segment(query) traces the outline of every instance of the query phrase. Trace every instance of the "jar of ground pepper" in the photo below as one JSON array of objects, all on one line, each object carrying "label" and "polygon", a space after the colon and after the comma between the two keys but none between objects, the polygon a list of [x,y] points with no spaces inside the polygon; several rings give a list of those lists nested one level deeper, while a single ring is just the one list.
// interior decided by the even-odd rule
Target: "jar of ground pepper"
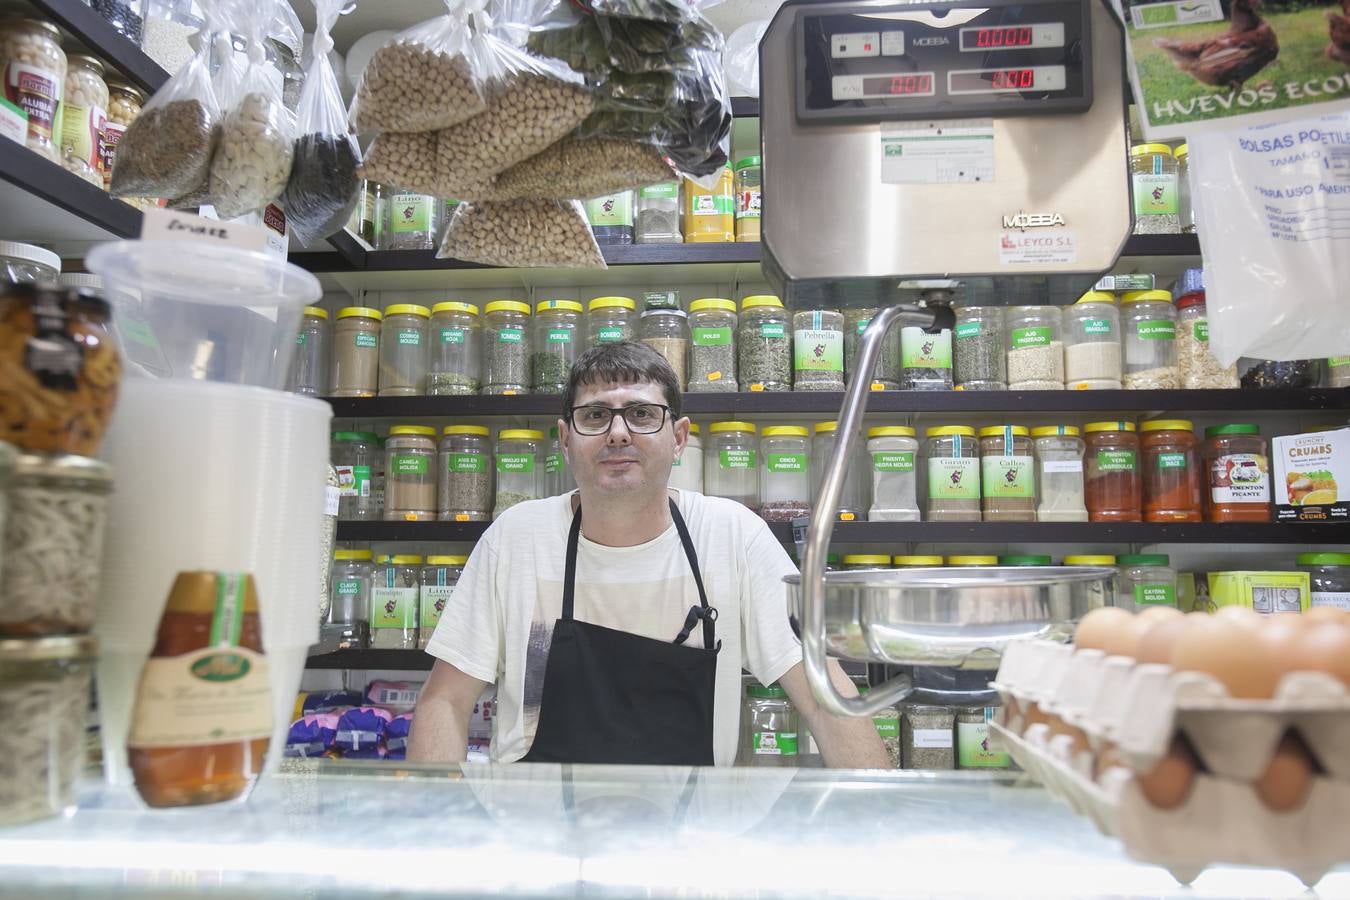
[{"label": "jar of ground pepper", "polygon": [[1023,426],[1004,425],[983,428],[980,432],[982,514],[984,521],[1036,521],[1035,466],[1029,429]]},{"label": "jar of ground pepper", "polygon": [[1152,606],[1162,606],[1177,607],[1177,572],[1170,567],[1170,557],[1165,554],[1126,554],[1118,557],[1119,575],[1117,582],[1117,605],[1139,612]]},{"label": "jar of ground pepper", "polygon": [[1267,445],[1258,426],[1249,424],[1231,424],[1208,427],[1205,432],[1206,439],[1202,451],[1204,469],[1207,474],[1207,486],[1203,496],[1205,519],[1212,522],[1269,522],[1272,517],[1270,473]]},{"label": "jar of ground pepper", "polygon": [[760,516],[769,522],[788,522],[809,512],[811,495],[811,475],[809,465],[809,431],[803,426],[771,426],[763,429],[760,450]]},{"label": "jar of ground pepper", "polygon": [[708,451],[704,458],[704,486],[707,494],[737,501],[753,510],[759,509],[759,476],[758,459],[759,445],[756,425],[741,421],[728,421],[711,424]]},{"label": "jar of ground pepper", "polygon": [[1088,423],[1084,429],[1086,435],[1085,474],[1085,498],[1089,520],[1095,522],[1142,522],[1139,441],[1134,423],[1122,421]]},{"label": "jar of ground pepper", "polygon": [[1191,422],[1187,420],[1152,420],[1141,425],[1141,466],[1143,474],[1143,510],[1145,522],[1201,522],[1201,476],[1198,447]]},{"label": "jar of ground pepper", "polygon": [[426,426],[396,425],[391,428],[385,446],[385,474],[384,519],[389,520],[412,521],[434,521],[437,516],[437,433],[435,428]]},{"label": "jar of ground pepper", "polygon": [[946,426],[926,429],[925,449],[928,491],[926,519],[930,521],[956,521],[977,522],[981,520],[980,476],[979,446],[974,428],[967,426]]}]

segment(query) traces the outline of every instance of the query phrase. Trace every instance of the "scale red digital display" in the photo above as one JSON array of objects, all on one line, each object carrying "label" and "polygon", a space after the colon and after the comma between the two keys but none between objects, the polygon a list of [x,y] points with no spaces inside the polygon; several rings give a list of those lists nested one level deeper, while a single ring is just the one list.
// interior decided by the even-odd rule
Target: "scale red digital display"
[{"label": "scale red digital display", "polygon": [[963,29],[961,36],[961,46],[962,50],[977,49],[993,49],[1031,47],[1034,43],[1034,32],[1030,26],[1018,26],[1014,27],[1000,27]]},{"label": "scale red digital display", "polygon": [[932,73],[916,73],[897,75],[863,78],[863,93],[867,96],[885,95],[894,96],[908,96],[915,95],[932,96],[934,87],[934,77]]},{"label": "scale red digital display", "polygon": [[985,94],[1036,91],[1058,91],[1064,89],[1065,73],[1063,66],[1030,66],[1022,67],[992,68],[949,72],[947,76],[947,89],[950,94]]}]

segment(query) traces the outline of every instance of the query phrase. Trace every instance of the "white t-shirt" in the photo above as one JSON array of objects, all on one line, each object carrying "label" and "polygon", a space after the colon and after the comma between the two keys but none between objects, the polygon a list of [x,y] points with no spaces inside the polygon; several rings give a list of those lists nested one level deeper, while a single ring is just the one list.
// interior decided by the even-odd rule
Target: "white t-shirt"
[{"label": "white t-shirt", "polygon": [[[570,494],[515,505],[494,522],[476,545],[426,651],[478,680],[497,684],[497,731],[490,748],[493,762],[513,762],[527,754],[535,732],[553,626],[561,612],[567,536],[572,516]],[[766,685],[777,680],[801,659],[801,648],[788,623],[787,591],[781,577],[798,571],[762,520],[740,503],[680,490],[678,504],[694,544],[710,606],[717,608],[716,638],[723,641],[717,664],[714,706],[714,762],[731,766],[737,753],[743,667]],[[690,607],[699,605],[698,592],[674,523],[659,536],[639,546],[607,547],[579,538],[574,615],[578,620],[667,642],[679,635]],[[685,645],[703,647],[702,624],[695,626]]]}]

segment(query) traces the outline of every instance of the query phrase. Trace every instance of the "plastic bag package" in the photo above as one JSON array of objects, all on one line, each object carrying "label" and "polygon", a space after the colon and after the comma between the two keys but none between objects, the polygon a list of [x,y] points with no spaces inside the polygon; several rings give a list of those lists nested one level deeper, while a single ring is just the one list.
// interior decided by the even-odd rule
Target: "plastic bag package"
[{"label": "plastic bag package", "polygon": [[513,267],[607,268],[580,202],[547,200],[514,200],[516,201],[461,203],[452,217],[441,242],[437,258],[452,258],[494,266]]},{"label": "plastic bag package", "polygon": [[339,86],[329,58],[333,44],[330,33],[347,0],[315,0],[316,18],[315,47],[297,108],[297,138],[294,144],[291,172],[280,201],[289,226],[301,242],[308,245],[330,236],[343,228],[356,205],[361,188],[361,180],[358,174],[361,158],[359,146],[349,129]]},{"label": "plastic bag package", "polygon": [[361,174],[367,180],[389,185],[397,185],[408,191],[442,197],[454,195],[441,192],[436,173],[437,149],[437,132],[385,132],[378,135],[371,141],[361,165]]},{"label": "plastic bag package", "polygon": [[[217,17],[209,35],[212,91],[221,113],[213,125],[212,154],[218,145],[223,116],[237,96],[248,68],[247,56],[236,52],[226,11],[222,11]],[[194,189],[185,194],[167,198],[167,204],[170,209],[197,211],[199,207],[213,203],[210,187],[209,164],[207,177]]]},{"label": "plastic bag package", "polygon": [[293,158],[296,120],[284,104],[280,87],[266,66],[263,27],[271,18],[274,0],[227,0],[237,29],[248,37],[248,67],[234,97],[229,103],[221,119],[220,134],[211,163],[209,188],[211,200],[220,219],[231,219],[259,209],[276,199],[286,187]]},{"label": "plastic bag package", "polygon": [[596,138],[585,139],[565,138],[538,154],[511,167],[497,176],[491,192],[492,199],[563,199],[598,197],[652,184],[674,180],[676,176],[659,151],[651,144]]}]

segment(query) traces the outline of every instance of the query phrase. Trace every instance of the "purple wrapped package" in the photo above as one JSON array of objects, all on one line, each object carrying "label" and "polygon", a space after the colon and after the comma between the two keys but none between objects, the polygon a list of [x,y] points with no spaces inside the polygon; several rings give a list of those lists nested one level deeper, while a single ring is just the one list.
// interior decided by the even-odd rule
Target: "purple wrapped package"
[{"label": "purple wrapped package", "polygon": [[361,756],[356,754],[369,753],[382,748],[386,725],[393,719],[393,714],[386,709],[375,707],[364,706],[347,710],[340,717],[337,726],[336,745],[342,752],[344,758],[378,758],[374,756]]},{"label": "purple wrapped package", "polygon": [[341,711],[346,708],[359,706],[364,702],[359,692],[345,691],[328,691],[326,692],[312,692],[305,695],[302,705],[302,713],[306,715],[334,711]]},{"label": "purple wrapped package", "polygon": [[305,715],[291,724],[283,756],[290,757],[320,757],[333,748],[340,716],[335,712]]},{"label": "purple wrapped package", "polygon": [[394,717],[385,729],[385,746],[388,751],[388,758],[394,760],[406,760],[406,753],[413,715],[409,712]]}]

